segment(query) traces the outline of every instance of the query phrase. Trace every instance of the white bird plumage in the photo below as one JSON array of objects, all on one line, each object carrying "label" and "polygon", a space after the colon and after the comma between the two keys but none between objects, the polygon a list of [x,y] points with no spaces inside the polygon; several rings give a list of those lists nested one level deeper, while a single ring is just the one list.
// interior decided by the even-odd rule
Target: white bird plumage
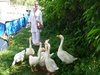
[{"label": "white bird plumage", "polygon": [[48,41],[45,43],[46,48],[47,46],[46,50],[47,48],[45,55],[45,63],[46,67],[49,72],[54,72],[59,69],[56,64],[54,60],[51,58],[50,57],[50,52],[49,54],[51,46],[50,45],[48,42],[50,40],[46,40]]},{"label": "white bird plumage", "polygon": [[16,54],[15,53],[14,59],[12,65],[13,67],[16,63],[21,62],[24,60],[25,54],[25,50],[24,50],[20,52]]},{"label": "white bird plumage", "polygon": [[62,47],[63,45],[64,38],[63,35],[57,35],[57,37],[61,39],[61,41],[57,52],[57,56],[62,60],[60,61],[67,63],[65,64],[69,64],[78,59],[74,57],[66,51],[64,51]]},{"label": "white bird plumage", "polygon": [[[45,56],[44,58],[45,52],[42,52],[40,53],[41,55],[39,63],[40,66],[43,67],[45,66]],[[45,49],[44,48],[44,50],[45,50]]]},{"label": "white bird plumage", "polygon": [[[47,51],[47,47],[46,43],[48,43],[49,39],[45,41],[45,49],[43,46],[41,50],[42,50],[41,52],[41,56],[39,64],[42,68],[43,67],[45,66],[45,55],[46,51],[45,53],[46,49]],[[54,55],[54,53],[52,53],[51,52],[50,57]],[[50,53],[50,52],[49,51],[49,53]]]},{"label": "white bird plumage", "polygon": [[36,65],[39,64],[40,59],[41,55],[40,56],[41,50],[42,43],[40,43],[39,50],[38,49],[38,54],[37,55],[39,56],[35,56],[29,55],[29,64],[31,67],[32,72],[33,71],[32,66],[35,68],[36,68]]},{"label": "white bird plumage", "polygon": [[26,48],[26,56],[33,55],[35,54],[35,52],[33,48],[32,47],[31,40],[32,42],[32,37],[29,37],[29,48]]},{"label": "white bird plumage", "polygon": [[[49,43],[49,39],[45,40],[44,44],[45,44],[45,50],[48,50],[50,57],[52,57],[54,55],[54,53],[52,53],[50,54],[50,50],[48,50],[48,44],[50,45],[50,43]],[[50,46],[50,47],[52,47]]]},{"label": "white bird plumage", "polygon": [[[39,64],[41,67],[45,66],[45,53],[47,52],[41,52],[41,57],[39,63]],[[51,53],[50,56],[51,57],[55,54],[53,53]]]}]

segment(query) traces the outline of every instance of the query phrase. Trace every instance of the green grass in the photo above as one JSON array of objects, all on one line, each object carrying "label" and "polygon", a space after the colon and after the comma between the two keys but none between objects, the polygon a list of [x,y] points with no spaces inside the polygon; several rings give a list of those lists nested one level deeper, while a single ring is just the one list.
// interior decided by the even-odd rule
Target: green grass
[{"label": "green grass", "polygon": [[[83,56],[82,59],[80,56],[82,52],[81,53],[82,49],[81,51],[82,48],[77,49],[74,45],[74,40],[70,35],[66,35],[65,38],[64,44],[63,46],[64,50],[65,50],[71,54],[76,57],[78,57],[78,60],[71,64],[67,65],[66,64],[61,62],[57,56],[57,54],[56,54],[60,41],[56,36],[56,34],[54,34],[47,32],[49,34],[46,34],[46,30],[43,30],[41,34],[41,38],[43,39],[40,39],[44,42],[45,40],[49,38],[50,39],[51,47],[51,52],[54,52],[55,53],[52,57],[55,61],[57,64],[59,68],[59,70],[55,72],[55,75],[100,75],[100,59],[95,58],[97,57],[92,57],[88,56],[88,57]],[[13,67],[11,67],[11,63],[12,65],[14,55],[20,51],[28,47],[28,39],[30,35],[31,37],[31,33],[29,29],[24,28],[17,34],[16,34],[12,40],[10,40],[8,49],[6,51],[0,52],[0,75],[45,75],[45,73],[41,71],[32,73],[28,62],[28,59],[25,59],[23,63],[15,66]],[[33,46],[33,47],[37,52],[38,48],[38,47]],[[47,31],[49,31],[48,29]]]}]

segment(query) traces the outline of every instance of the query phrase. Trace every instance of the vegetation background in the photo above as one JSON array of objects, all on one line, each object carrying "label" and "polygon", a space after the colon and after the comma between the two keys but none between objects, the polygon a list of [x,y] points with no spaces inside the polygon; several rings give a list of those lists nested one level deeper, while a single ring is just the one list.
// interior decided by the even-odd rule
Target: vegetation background
[{"label": "vegetation background", "polygon": [[[56,62],[59,67],[59,70],[54,73],[57,75],[100,75],[100,34],[100,1],[98,0],[39,0],[40,6],[41,6],[45,9],[42,9],[43,13],[44,28],[43,29],[41,33],[41,38],[43,41],[49,38],[50,39],[51,47],[51,52],[55,52],[54,56],[52,57]],[[30,69],[28,62],[28,60],[26,60],[20,65],[12,68],[11,66],[13,59],[14,55],[18,52],[28,47],[28,39],[31,34],[30,31],[30,29],[23,28],[18,34],[14,36],[14,37],[9,43],[9,47],[7,51],[1,52],[0,53],[0,75],[37,75],[41,74],[41,72],[39,73],[36,72],[33,74]],[[61,62],[58,58],[56,54],[57,49],[59,45],[60,41],[56,36],[58,34],[63,34],[65,38],[63,47],[64,49],[65,50],[74,56],[78,58],[78,60],[71,64],[67,65]],[[13,4],[32,5],[33,1],[32,3],[33,0],[11,0],[12,4]],[[34,49],[38,49],[38,48],[33,46]]]}]

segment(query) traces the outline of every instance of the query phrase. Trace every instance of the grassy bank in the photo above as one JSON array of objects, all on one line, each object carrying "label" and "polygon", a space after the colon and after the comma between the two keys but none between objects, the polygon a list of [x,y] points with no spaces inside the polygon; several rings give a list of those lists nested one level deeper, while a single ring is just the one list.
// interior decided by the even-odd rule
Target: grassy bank
[{"label": "grassy bank", "polygon": [[[56,36],[56,34],[51,33],[44,31],[42,32],[41,36],[41,40],[43,41],[49,38],[50,39],[51,47],[51,52],[54,52],[55,53],[52,57],[56,62],[59,68],[59,70],[54,73],[57,75],[100,75],[99,68],[100,70],[100,60],[98,58],[94,57],[85,57],[87,56],[80,57],[78,53],[82,54],[81,47],[80,49],[76,49],[74,45],[74,38],[69,35],[64,35],[65,37],[64,45],[63,46],[64,50],[65,50],[74,56],[78,58],[78,60],[73,63],[69,65],[67,65],[61,62],[57,56],[56,54],[60,41]],[[20,51],[28,47],[28,39],[31,34],[29,29],[23,28],[19,33],[15,35],[13,39],[9,42],[9,46],[7,50],[2,52],[0,52],[0,75],[45,75],[45,73],[41,71],[32,73],[27,59],[25,59],[23,63],[19,65],[14,66],[16,67],[11,67],[11,66],[13,59],[14,55]],[[33,46],[33,47],[37,52],[38,47]]]}]

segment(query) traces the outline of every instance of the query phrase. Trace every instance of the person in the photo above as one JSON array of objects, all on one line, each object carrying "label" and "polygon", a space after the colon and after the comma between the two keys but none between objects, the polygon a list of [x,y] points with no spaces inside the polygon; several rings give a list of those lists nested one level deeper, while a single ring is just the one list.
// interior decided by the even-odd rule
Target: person
[{"label": "person", "polygon": [[32,40],[33,44],[35,45],[39,45],[40,41],[40,27],[44,26],[43,25],[42,17],[42,13],[40,9],[39,10],[39,6],[38,1],[35,1],[34,4],[33,9],[31,11],[30,16],[29,20],[30,19],[31,26]]}]

